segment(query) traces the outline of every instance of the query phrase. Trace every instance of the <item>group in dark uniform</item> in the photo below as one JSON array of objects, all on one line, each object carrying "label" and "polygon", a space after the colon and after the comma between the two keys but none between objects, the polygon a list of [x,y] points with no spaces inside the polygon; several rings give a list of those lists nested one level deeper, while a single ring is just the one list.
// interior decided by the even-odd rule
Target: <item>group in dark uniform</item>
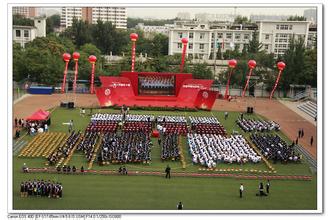
[{"label": "group in dark uniform", "polygon": [[85,155],[88,162],[90,162],[93,156],[95,149],[96,148],[94,148],[97,142],[99,136],[97,132],[86,132],[84,136],[84,138],[79,144],[77,148],[78,151],[83,151]]},{"label": "group in dark uniform", "polygon": [[55,182],[51,182],[50,180],[46,181],[42,180],[27,180],[29,181],[21,182],[20,187],[21,198],[22,197],[29,197],[33,196],[38,197],[58,198],[62,198],[63,194],[63,187],[61,183]]},{"label": "group in dark uniform", "polygon": [[166,160],[170,159],[172,160],[176,160],[180,159],[180,152],[178,147],[178,143],[179,137],[178,139],[178,134],[173,134],[169,135],[162,135],[161,138],[160,147],[161,145],[161,158],[162,160]]},{"label": "group in dark uniform", "polygon": [[146,163],[151,161],[151,149],[152,143],[150,139],[150,134],[143,132],[126,132],[122,133],[106,133],[103,137],[101,146],[101,150],[98,157],[99,162],[124,163],[135,162],[139,163],[140,162]]},{"label": "group in dark uniform", "polygon": [[302,156],[297,154],[294,150],[294,143],[293,143],[289,146],[287,145],[285,141],[281,139],[278,135],[274,135],[266,134],[268,135],[256,134],[252,134],[251,137],[252,142],[258,147],[261,152],[268,160],[273,160],[275,164],[277,161],[286,162],[297,162],[301,161]]}]

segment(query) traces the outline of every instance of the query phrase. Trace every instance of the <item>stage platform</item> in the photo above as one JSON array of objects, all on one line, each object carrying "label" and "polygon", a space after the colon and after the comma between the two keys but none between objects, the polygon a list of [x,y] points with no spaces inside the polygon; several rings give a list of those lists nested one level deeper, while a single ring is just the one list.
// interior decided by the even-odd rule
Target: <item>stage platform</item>
[{"label": "stage platform", "polygon": [[[101,107],[118,106],[127,105],[125,106],[148,107],[159,107],[199,109],[206,109],[211,110],[215,101],[218,96],[218,92],[210,90],[213,80],[193,79],[192,74],[186,73],[165,73],[143,72],[122,72],[119,77],[111,77],[101,76],[100,80],[102,84],[101,88],[96,88],[96,94]],[[142,91],[148,90],[156,94],[167,92],[175,95],[152,95],[138,94]]]}]

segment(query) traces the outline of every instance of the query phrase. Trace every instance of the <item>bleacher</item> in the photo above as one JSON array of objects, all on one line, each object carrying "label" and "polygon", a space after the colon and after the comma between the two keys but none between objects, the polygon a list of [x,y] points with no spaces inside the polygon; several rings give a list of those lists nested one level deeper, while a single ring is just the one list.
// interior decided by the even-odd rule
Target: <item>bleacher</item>
[{"label": "bleacher", "polygon": [[297,106],[298,110],[299,109],[310,116],[314,118],[317,114],[317,104],[311,101],[307,101],[302,103],[298,105]]}]

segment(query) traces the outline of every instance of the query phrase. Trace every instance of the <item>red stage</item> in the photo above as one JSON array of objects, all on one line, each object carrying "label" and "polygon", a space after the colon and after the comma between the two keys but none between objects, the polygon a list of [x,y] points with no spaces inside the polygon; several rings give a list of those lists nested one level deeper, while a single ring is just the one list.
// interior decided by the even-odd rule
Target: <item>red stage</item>
[{"label": "red stage", "polygon": [[122,72],[119,77],[113,77],[101,76],[99,77],[102,84],[101,88],[96,88],[96,94],[101,107],[118,106],[126,105],[127,106],[154,107],[189,108],[193,109],[195,108],[211,110],[214,103],[218,95],[218,92],[209,90],[214,80],[193,79],[192,74],[184,73],[168,73],[146,72]]}]

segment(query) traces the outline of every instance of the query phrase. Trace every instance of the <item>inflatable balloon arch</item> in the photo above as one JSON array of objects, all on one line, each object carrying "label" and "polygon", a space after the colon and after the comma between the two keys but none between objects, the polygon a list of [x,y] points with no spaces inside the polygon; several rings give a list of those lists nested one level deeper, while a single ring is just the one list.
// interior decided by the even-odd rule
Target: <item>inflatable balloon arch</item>
[{"label": "inflatable balloon arch", "polygon": [[[237,65],[237,62],[234,58],[228,61],[229,72],[227,77],[227,81],[225,93],[224,98],[228,100],[230,97],[229,93],[230,81],[232,75]],[[97,57],[91,54],[88,59],[91,64],[90,90],[90,94],[95,94],[94,82],[95,68],[95,64],[97,60]],[[249,68],[249,71],[247,75],[245,85],[242,93],[242,97],[246,97],[245,96],[246,91],[249,86],[250,79],[253,71],[256,68],[257,64],[255,60],[249,60],[247,64]],[[272,90],[268,99],[272,99],[274,93],[277,87],[284,69],[285,69],[286,65],[283,61],[277,62],[278,74]],[[138,34],[134,33],[130,33],[130,38],[132,43],[131,58],[131,72],[134,72],[135,66],[135,54],[136,42],[138,39]],[[65,63],[65,67],[63,77],[63,81],[61,89],[61,93],[65,93],[66,78],[68,69],[68,65],[71,59],[71,55],[69,53],[63,53],[63,59]],[[72,53],[72,57],[75,63],[74,79],[73,86],[73,90],[75,94],[77,85],[76,83],[78,75],[78,62],[81,55],[77,52]],[[181,41],[183,46],[182,48],[182,52],[180,68],[180,72],[182,73],[184,69],[185,60],[188,41],[188,38],[182,38]]]}]

